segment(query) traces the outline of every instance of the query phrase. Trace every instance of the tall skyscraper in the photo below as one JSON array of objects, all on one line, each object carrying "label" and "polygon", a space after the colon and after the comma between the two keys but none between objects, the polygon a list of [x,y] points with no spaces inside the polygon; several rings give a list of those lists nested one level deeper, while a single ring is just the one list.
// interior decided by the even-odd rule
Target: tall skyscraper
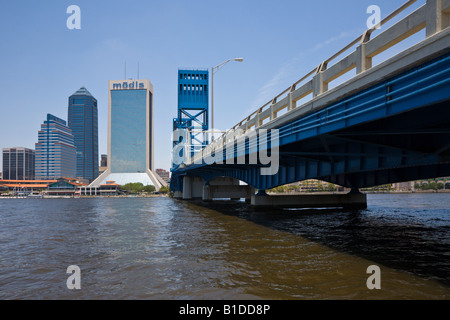
[{"label": "tall skyscraper", "polygon": [[98,118],[97,101],[85,87],[82,87],[69,97],[68,108],[68,126],[71,128],[76,148],[77,161],[76,168],[76,177],[88,180],[91,182],[99,175],[98,129]]},{"label": "tall skyscraper", "polygon": [[140,182],[145,185],[153,185],[158,189],[167,183],[154,174],[153,135],[153,87],[150,80],[140,80],[110,80],[108,85],[109,89],[108,102],[108,119],[107,170],[98,177],[91,185],[95,187],[110,181],[115,181],[117,184],[122,185],[132,182]]},{"label": "tall skyscraper", "polygon": [[15,148],[3,148],[3,179],[8,180],[34,180],[35,176],[35,151],[31,149],[20,147]]},{"label": "tall skyscraper", "polygon": [[38,136],[38,143],[36,143],[35,160],[35,178],[39,180],[52,179],[63,177],[72,178],[76,178],[76,149],[71,129],[67,126],[65,121],[51,114],[47,114],[47,118],[41,126]]}]

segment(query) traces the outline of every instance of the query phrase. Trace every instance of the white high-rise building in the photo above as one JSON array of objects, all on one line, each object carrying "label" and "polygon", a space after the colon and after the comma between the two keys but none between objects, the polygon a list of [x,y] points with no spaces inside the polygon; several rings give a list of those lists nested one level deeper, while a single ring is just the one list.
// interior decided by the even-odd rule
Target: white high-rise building
[{"label": "white high-rise building", "polygon": [[122,185],[132,182],[140,182],[144,185],[154,185],[157,190],[166,183],[154,173],[153,124],[153,86],[149,80],[145,79],[137,80],[110,80],[108,84],[109,91],[108,100],[108,132],[107,155],[108,161],[106,171],[93,181],[90,186],[97,187],[109,181]]}]

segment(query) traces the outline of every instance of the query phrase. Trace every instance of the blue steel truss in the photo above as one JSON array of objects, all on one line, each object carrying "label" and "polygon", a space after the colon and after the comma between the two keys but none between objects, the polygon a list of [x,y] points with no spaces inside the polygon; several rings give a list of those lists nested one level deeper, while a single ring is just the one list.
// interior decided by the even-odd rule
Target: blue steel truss
[{"label": "blue steel truss", "polygon": [[[208,83],[209,74],[208,70],[197,70],[180,69],[178,72],[178,107],[177,118],[173,118],[173,130],[182,129],[189,131],[187,137],[190,141],[183,141],[190,146],[191,155],[196,153],[208,144],[208,140],[205,132],[209,129],[208,120],[208,108],[209,94],[208,96],[209,87]],[[182,141],[174,141],[175,145]]]}]

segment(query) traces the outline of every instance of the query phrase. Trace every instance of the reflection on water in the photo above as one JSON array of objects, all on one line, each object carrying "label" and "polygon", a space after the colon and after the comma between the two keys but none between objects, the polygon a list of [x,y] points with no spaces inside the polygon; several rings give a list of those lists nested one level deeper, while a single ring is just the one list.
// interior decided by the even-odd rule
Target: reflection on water
[{"label": "reflection on water", "polygon": [[[165,198],[32,199],[0,199],[0,299],[278,299],[450,299],[450,264],[448,259],[450,243],[450,219],[446,205],[450,203],[450,195],[435,194],[431,195],[410,194],[406,195],[368,195],[369,205],[367,210],[352,212],[332,209],[318,210],[254,211],[244,203],[222,203],[197,204]],[[369,290],[366,285],[368,266],[374,264],[381,267],[381,290]],[[68,265],[78,265],[81,269],[81,290],[69,290],[66,286]]]}]

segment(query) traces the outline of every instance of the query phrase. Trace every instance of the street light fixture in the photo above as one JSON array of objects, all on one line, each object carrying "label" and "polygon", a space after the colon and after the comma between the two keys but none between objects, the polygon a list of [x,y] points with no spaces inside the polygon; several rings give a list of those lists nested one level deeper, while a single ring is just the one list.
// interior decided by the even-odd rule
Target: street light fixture
[{"label": "street light fixture", "polygon": [[218,71],[227,63],[231,61],[243,62],[244,58],[232,58],[234,59],[229,59],[214,67],[212,67],[211,78],[211,119],[212,137],[212,141],[214,141],[214,95],[213,90],[214,80],[214,74]]}]

